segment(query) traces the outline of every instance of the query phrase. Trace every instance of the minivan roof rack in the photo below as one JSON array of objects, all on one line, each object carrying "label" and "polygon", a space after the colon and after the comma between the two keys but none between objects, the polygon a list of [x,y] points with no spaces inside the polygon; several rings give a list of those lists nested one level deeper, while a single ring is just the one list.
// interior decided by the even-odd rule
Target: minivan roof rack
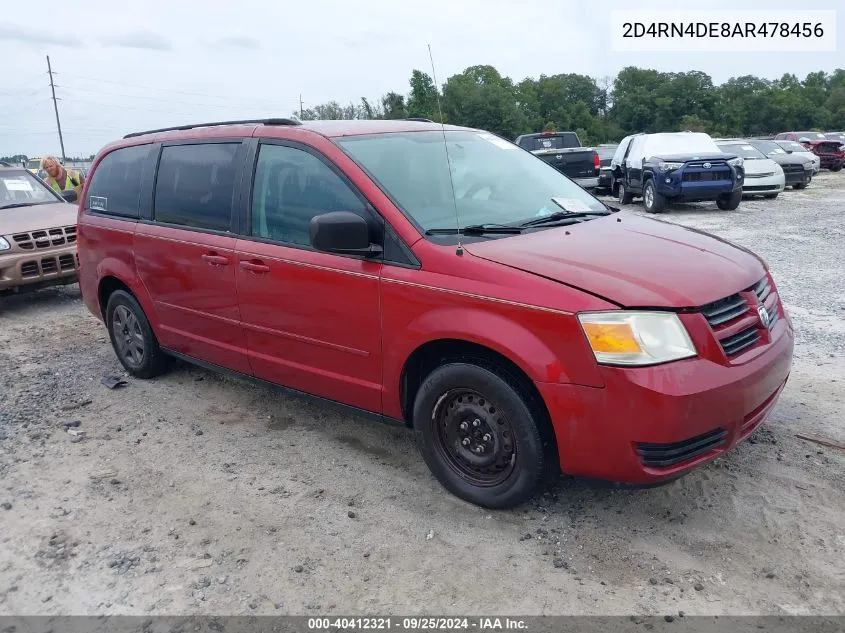
[{"label": "minivan roof rack", "polygon": [[180,131],[203,127],[208,127],[249,124],[278,125],[290,125],[292,126],[301,125],[300,121],[289,118],[269,118],[266,119],[237,120],[184,125],[137,132],[128,134],[123,137],[125,139],[144,135],[170,131]]}]

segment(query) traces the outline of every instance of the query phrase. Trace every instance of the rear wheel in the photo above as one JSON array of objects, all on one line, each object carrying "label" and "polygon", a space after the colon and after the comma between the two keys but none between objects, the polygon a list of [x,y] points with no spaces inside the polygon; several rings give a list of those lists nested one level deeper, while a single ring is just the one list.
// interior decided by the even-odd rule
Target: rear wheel
[{"label": "rear wheel", "polygon": [[738,190],[730,194],[719,197],[716,201],[718,208],[722,210],[733,210],[737,209],[741,202],[742,198],[742,191]]},{"label": "rear wheel", "polygon": [[664,210],[666,206],[666,198],[657,191],[653,180],[650,179],[646,181],[643,193],[643,203],[645,210],[649,213],[658,213]]},{"label": "rear wheel", "polygon": [[171,358],[162,351],[141,306],[133,296],[124,290],[117,290],[109,296],[106,311],[106,322],[113,348],[123,367],[132,375],[139,378],[152,378],[164,372],[171,364]]},{"label": "rear wheel", "polygon": [[779,194],[775,193],[776,194],[766,194],[762,196],[765,199],[775,199],[777,198]]},{"label": "rear wheel", "polygon": [[458,497],[475,504],[490,508],[509,508],[525,502],[538,492],[551,465],[540,429],[543,423],[542,414],[517,384],[495,370],[461,362],[447,364],[433,371],[423,382],[415,399],[413,421],[417,444],[430,470],[445,488]]},{"label": "rear wheel", "polygon": [[830,171],[834,172],[838,172],[839,171],[843,168],[843,164],[841,163],[831,167],[830,170]]},{"label": "rear wheel", "polygon": [[807,187],[807,183],[798,183],[794,185],[793,184],[793,189],[799,190],[804,189]]}]

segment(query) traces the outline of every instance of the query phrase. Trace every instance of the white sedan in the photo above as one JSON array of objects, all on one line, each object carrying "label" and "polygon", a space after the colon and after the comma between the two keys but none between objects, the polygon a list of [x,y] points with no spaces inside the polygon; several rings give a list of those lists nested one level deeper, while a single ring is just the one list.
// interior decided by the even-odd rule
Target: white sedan
[{"label": "white sedan", "polygon": [[813,161],[813,176],[819,173],[821,167],[820,162],[821,161],[820,157],[810,151],[803,145],[795,141],[785,140],[776,140],[775,142],[788,153],[800,156]]},{"label": "white sedan", "polygon": [[746,142],[741,140],[716,141],[721,151],[742,157],[745,176],[742,188],[743,197],[761,196],[768,199],[775,199],[785,189],[785,175],[780,165]]}]

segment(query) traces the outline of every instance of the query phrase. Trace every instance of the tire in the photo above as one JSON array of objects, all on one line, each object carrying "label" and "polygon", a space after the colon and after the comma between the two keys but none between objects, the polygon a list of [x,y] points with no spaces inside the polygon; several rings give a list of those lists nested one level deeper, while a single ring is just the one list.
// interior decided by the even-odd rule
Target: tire
[{"label": "tire", "polygon": [[540,427],[544,422],[543,413],[506,373],[464,362],[453,362],[437,368],[423,382],[414,401],[413,424],[417,444],[429,469],[445,488],[459,498],[486,508],[510,508],[526,502],[537,494],[555,465],[549,439],[545,441]]},{"label": "tire", "polygon": [[740,190],[727,195],[719,197],[716,201],[717,207],[721,210],[733,210],[737,209],[741,202],[742,198],[742,191]]},{"label": "tire", "polygon": [[653,179],[650,179],[646,181],[643,193],[643,206],[648,213],[659,213],[665,209],[666,205],[666,198],[661,194],[657,192]]},{"label": "tire", "polygon": [[840,163],[836,165],[831,167],[830,170],[830,171],[835,172],[842,170],[844,164]]},{"label": "tire", "polygon": [[775,193],[777,194],[767,194],[763,196],[761,196],[765,199],[775,199],[777,198],[779,194]]},{"label": "tire", "polygon": [[124,368],[134,377],[145,379],[152,378],[165,372],[171,365],[173,359],[162,351],[141,306],[129,292],[122,290],[117,290],[109,296],[106,309],[106,322],[114,351]]},{"label": "tire", "polygon": [[627,187],[624,183],[620,182],[617,186],[617,199],[620,204],[630,204],[633,200],[633,195],[629,192]]},{"label": "tire", "polygon": [[793,189],[796,190],[801,190],[806,188],[807,187],[807,183],[800,183],[793,185]]}]

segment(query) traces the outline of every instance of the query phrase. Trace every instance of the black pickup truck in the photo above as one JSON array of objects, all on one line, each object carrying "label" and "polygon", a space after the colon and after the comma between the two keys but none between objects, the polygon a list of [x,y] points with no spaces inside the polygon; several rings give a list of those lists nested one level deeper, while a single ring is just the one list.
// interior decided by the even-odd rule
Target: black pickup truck
[{"label": "black pickup truck", "polygon": [[580,140],[575,132],[548,132],[520,135],[514,143],[537,156],[557,169],[585,189],[593,189],[597,187],[600,168],[600,161],[599,156],[595,149],[590,147],[582,147]]}]

